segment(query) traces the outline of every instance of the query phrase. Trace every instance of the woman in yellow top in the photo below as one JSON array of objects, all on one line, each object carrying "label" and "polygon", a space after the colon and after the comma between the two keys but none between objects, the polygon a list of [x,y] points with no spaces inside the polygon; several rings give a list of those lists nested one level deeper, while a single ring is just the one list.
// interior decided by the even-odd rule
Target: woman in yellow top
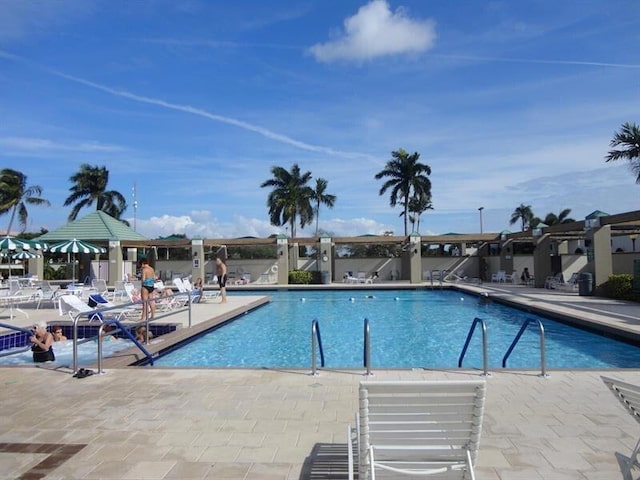
[{"label": "woman in yellow top", "polygon": [[145,321],[147,318],[147,311],[150,310],[150,317],[152,320],[155,316],[155,312],[156,308],[154,299],[155,297],[154,293],[155,275],[155,271],[149,264],[147,259],[141,259],[141,275],[142,279],[141,292],[141,298],[143,302],[143,305],[141,321]]}]

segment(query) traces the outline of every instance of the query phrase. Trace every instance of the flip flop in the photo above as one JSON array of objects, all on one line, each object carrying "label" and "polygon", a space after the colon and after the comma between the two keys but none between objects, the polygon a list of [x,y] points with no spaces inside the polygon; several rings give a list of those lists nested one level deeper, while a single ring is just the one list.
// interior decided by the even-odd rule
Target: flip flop
[{"label": "flip flop", "polygon": [[75,378],[82,378],[82,375],[83,377],[85,373],[85,369],[84,368],[80,368],[73,376]]}]

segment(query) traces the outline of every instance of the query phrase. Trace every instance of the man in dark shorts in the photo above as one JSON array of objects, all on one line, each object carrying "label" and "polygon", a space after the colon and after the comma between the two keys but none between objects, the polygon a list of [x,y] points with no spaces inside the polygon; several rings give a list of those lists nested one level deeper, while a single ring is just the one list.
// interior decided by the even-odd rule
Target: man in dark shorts
[{"label": "man in dark shorts", "polygon": [[227,273],[227,267],[225,263],[220,258],[216,258],[216,274],[218,278],[218,284],[220,288],[221,299],[221,303],[226,303],[227,301],[226,293]]}]

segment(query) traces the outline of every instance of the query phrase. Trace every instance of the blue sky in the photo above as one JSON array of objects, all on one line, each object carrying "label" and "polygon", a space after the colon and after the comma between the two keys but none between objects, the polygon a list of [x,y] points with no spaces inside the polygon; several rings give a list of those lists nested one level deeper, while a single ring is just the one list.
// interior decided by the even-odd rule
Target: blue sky
[{"label": "blue sky", "polygon": [[[207,237],[264,236],[281,230],[268,224],[265,189],[258,188],[274,164],[289,167],[294,163],[329,181],[329,191],[339,197],[334,210],[321,210],[320,227],[339,235],[402,231],[401,217],[378,192],[381,183],[373,178],[397,147],[422,153],[421,160],[431,166],[434,210],[423,216],[422,233],[479,231],[478,207],[483,206],[485,232],[507,229],[510,212],[520,203],[531,204],[538,215],[571,207],[577,219],[597,209],[613,213],[637,209],[640,190],[626,166],[603,163],[613,132],[625,121],[637,122],[640,103],[640,12],[636,0],[549,0],[428,2],[419,0],[179,1],[0,0],[0,165],[24,171],[30,183],[41,185],[52,207],[30,209],[29,231],[63,225],[70,210],[62,205],[70,186],[68,179],[82,163],[107,166],[111,173],[110,186],[126,195],[130,204],[133,184],[137,185],[137,230],[149,236],[183,233]],[[124,217],[134,218],[131,206]]]}]

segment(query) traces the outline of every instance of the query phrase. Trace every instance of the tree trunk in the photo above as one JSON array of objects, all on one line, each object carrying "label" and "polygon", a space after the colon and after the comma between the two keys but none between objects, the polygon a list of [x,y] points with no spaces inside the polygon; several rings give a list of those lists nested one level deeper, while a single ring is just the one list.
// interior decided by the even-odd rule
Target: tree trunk
[{"label": "tree trunk", "polygon": [[404,235],[407,236],[408,234],[408,205],[409,197],[408,192],[405,196],[404,201]]},{"label": "tree trunk", "polygon": [[15,205],[14,205],[7,230],[6,236],[9,236],[10,234],[11,228],[14,221],[16,212],[18,207],[18,204],[17,204]]},{"label": "tree trunk", "polygon": [[296,237],[296,230],[295,232],[296,226],[296,217],[295,215],[291,218],[290,222],[291,232],[291,237],[292,239]]},{"label": "tree trunk", "polygon": [[319,212],[320,204],[318,201],[316,209],[316,223],[315,236],[318,237],[319,227]]}]

